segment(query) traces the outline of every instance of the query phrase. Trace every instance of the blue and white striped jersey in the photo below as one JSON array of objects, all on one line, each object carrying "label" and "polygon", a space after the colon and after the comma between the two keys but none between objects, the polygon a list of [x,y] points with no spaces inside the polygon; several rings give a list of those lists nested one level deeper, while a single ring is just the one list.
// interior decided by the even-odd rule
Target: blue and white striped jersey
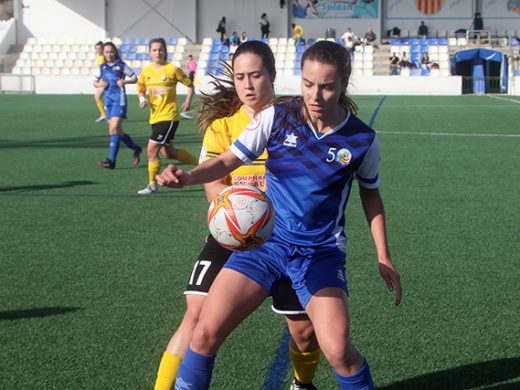
[{"label": "blue and white striped jersey", "polygon": [[255,159],[267,148],[268,156],[266,167],[267,195],[272,202],[275,210],[275,234],[295,245],[308,246],[335,245],[344,250],[346,238],[344,232],[345,220],[345,209],[349,196],[353,179],[356,177],[361,186],[368,188],[377,188],[379,184],[378,166],[379,162],[379,148],[375,132],[354,115],[349,112],[344,121],[325,135],[316,131],[310,122],[305,123],[299,109],[299,98],[289,102],[275,105],[263,111],[250,123],[230,149],[241,160],[248,163]]}]

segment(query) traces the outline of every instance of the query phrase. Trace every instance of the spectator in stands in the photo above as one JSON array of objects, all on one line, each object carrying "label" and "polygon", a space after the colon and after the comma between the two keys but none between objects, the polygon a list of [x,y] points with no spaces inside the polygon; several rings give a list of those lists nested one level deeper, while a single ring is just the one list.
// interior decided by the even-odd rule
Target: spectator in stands
[{"label": "spectator in stands", "polygon": [[390,37],[400,37],[401,31],[398,27],[393,27],[392,29],[388,30],[387,31],[387,36]]},{"label": "spectator in stands", "polygon": [[484,28],[484,23],[480,13],[478,12],[477,11],[474,15],[474,18],[471,27],[471,29],[476,30],[483,30]]},{"label": "spectator in stands", "polygon": [[409,60],[407,56],[407,52],[402,52],[401,57],[399,63],[400,68],[412,68],[412,64]]},{"label": "spectator in stands", "polygon": [[392,75],[399,75],[400,71],[399,62],[399,58],[395,52],[394,51],[391,57],[390,56],[389,74]]},{"label": "spectator in stands", "polygon": [[230,40],[227,35],[227,33],[223,33],[222,38],[221,36],[221,41],[222,45],[225,45],[229,47],[230,45]]},{"label": "spectator in stands", "polygon": [[[95,93],[95,99],[96,105],[101,115],[94,121],[97,123],[104,121],[106,117],[106,114],[104,106],[103,96],[105,88],[96,88]],[[103,54],[103,41],[99,41],[95,44],[96,58],[96,65],[101,66],[105,61]]]},{"label": "spectator in stands", "polygon": [[351,28],[349,27],[343,34],[341,37],[342,43],[343,41],[344,46],[350,49],[347,44],[349,41],[349,37],[352,42],[352,46],[350,47],[353,47],[356,37]]},{"label": "spectator in stands", "polygon": [[425,24],[424,21],[421,21],[421,23],[418,29],[418,36],[421,37],[426,37],[429,35],[428,28]]},{"label": "spectator in stands", "polygon": [[365,43],[366,44],[370,45],[374,43],[375,42],[377,38],[375,32],[372,30],[374,29],[369,28],[364,37]]},{"label": "spectator in stands", "polygon": [[221,36],[220,36],[222,43],[224,40],[224,36],[226,33],[226,19],[224,15],[220,21],[219,20],[218,26],[216,30],[216,32],[221,34]]},{"label": "spectator in stands", "polygon": [[243,43],[247,42],[249,39],[247,34],[244,30],[244,33],[243,31],[240,38],[240,42]]},{"label": "spectator in stands", "polygon": [[236,47],[237,46],[241,43],[240,40],[240,39],[236,31],[234,31],[229,39],[229,42],[230,46]]},{"label": "spectator in stands", "polygon": [[421,58],[421,68],[425,70],[429,70],[430,59],[429,58],[428,52],[424,51],[423,54]]},{"label": "spectator in stands", "polygon": [[187,66],[189,74],[189,78],[193,84],[197,66],[197,62],[196,61],[191,54],[188,57],[188,62]]},{"label": "spectator in stands", "polygon": [[267,21],[267,17],[266,13],[263,13],[261,16],[259,23],[260,24],[261,32],[261,38],[265,38],[267,39],[269,38],[270,30],[270,24],[268,20]]},{"label": "spectator in stands", "polygon": [[513,55],[513,69],[515,70],[519,70],[520,68],[520,50],[518,50],[516,54],[517,55]]},{"label": "spectator in stands", "polygon": [[293,37],[295,40],[296,45],[298,45],[301,40],[303,40],[303,36],[304,32],[302,27],[301,26],[294,23],[291,24],[293,31]]}]

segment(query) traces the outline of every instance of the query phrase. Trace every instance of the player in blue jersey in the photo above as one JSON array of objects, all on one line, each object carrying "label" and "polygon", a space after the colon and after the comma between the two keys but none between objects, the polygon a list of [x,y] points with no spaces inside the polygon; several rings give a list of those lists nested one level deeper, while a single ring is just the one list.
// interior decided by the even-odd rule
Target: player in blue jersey
[{"label": "player in blue jersey", "polygon": [[114,169],[116,164],[116,159],[121,141],[131,149],[133,150],[134,164],[136,167],[139,163],[142,149],[134,143],[131,137],[123,131],[122,124],[122,120],[127,118],[127,99],[125,87],[126,84],[135,84],[137,81],[137,77],[131,68],[121,60],[116,46],[111,42],[107,42],[103,44],[103,54],[105,61],[99,68],[95,75],[95,79],[93,83],[94,87],[99,88],[104,88],[104,102],[106,114],[106,119],[109,125],[110,143],[110,153],[108,158],[104,161],[98,163],[99,166],[108,169]]},{"label": "player in blue jersey", "polygon": [[388,248],[383,204],[378,188],[380,180],[378,172],[379,148],[375,132],[355,116],[356,106],[346,94],[351,68],[349,52],[343,46],[327,41],[320,41],[307,49],[302,58],[302,97],[274,105],[260,112],[227,151],[187,172],[171,164],[157,178],[159,184],[175,188],[215,180],[240,165],[254,160],[266,146],[268,153],[266,165],[267,194],[274,206],[276,218],[273,235],[263,246],[248,252],[237,252],[232,255],[212,285],[177,377],[176,389],[208,389],[216,352],[235,327],[264,301],[281,277],[288,276],[301,302],[312,322],[322,351],[333,368],[342,389],[373,389],[374,385],[367,361],[351,342],[346,277],[345,226],[345,210],[354,178],[358,179],[361,202],[376,246],[380,274],[390,290],[396,292],[395,303],[400,304],[402,292],[399,275],[393,265]]}]

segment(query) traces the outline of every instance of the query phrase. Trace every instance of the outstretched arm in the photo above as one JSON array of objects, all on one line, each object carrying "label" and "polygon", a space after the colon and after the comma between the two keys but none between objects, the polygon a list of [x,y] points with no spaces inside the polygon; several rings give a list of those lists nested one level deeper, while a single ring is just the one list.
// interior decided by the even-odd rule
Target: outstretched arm
[{"label": "outstretched arm", "polygon": [[378,189],[369,189],[365,188],[360,185],[359,188],[360,196],[367,221],[370,227],[377,252],[379,265],[379,270],[382,277],[390,291],[395,291],[396,297],[395,304],[399,305],[401,301],[402,291],[399,274],[396,270],[392,262],[388,248],[384,209],[383,203]]},{"label": "outstretched arm", "polygon": [[172,164],[168,165],[160,174],[156,176],[157,182],[162,186],[173,188],[181,188],[188,185],[200,184],[214,181],[225,176],[230,172],[242,165],[243,161],[238,158],[233,152],[227,150],[215,158],[205,161],[191,170],[187,172]]}]

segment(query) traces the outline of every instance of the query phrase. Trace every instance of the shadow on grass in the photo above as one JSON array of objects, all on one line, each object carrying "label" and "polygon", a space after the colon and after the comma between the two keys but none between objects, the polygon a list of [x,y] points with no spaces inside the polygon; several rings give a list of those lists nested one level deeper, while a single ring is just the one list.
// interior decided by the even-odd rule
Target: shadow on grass
[{"label": "shadow on grass", "polygon": [[16,310],[0,311],[0,321],[8,320],[15,320],[31,318],[37,318],[46,317],[65,314],[77,311],[83,309],[79,307],[48,307],[46,308],[37,308],[20,310]]},{"label": "shadow on grass", "polygon": [[96,182],[85,180],[79,180],[77,181],[69,181],[61,183],[53,184],[32,185],[22,186],[18,186],[0,187],[0,192],[21,191],[34,191],[51,189],[64,188],[74,187],[78,186],[98,184]]},{"label": "shadow on grass", "polygon": [[486,389],[500,390],[519,389],[520,385],[519,382],[508,384],[502,382],[520,379],[520,358],[506,358],[471,364],[433,373],[426,374],[378,388],[380,390],[414,390],[418,389],[433,390],[460,390],[478,388],[485,386]]}]

